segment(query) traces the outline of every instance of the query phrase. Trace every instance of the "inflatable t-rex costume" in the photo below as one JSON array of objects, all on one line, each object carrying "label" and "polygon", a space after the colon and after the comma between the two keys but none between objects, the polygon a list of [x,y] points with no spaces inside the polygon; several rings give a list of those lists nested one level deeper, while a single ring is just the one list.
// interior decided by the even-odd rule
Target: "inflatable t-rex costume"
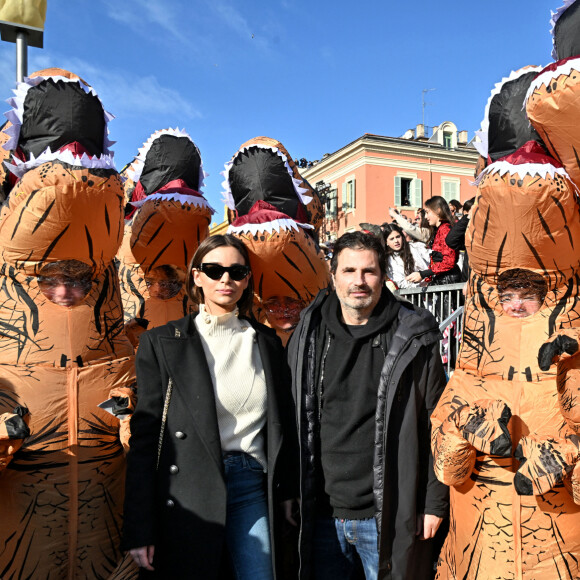
[{"label": "inflatable t-rex costume", "polygon": [[[300,311],[310,303],[319,291],[330,284],[330,274],[323,255],[314,237],[316,228],[320,226],[322,215],[322,206],[316,193],[301,177],[296,167],[281,143],[267,137],[258,137],[245,143],[226,166],[224,186],[225,203],[239,215],[230,225],[228,232],[237,236],[244,242],[249,251],[255,289],[254,314],[259,321],[272,326],[285,345],[297,323]],[[316,226],[307,221],[315,220]]]},{"label": "inflatable t-rex costume", "polygon": [[184,286],[188,265],[199,244],[209,235],[209,222],[214,211],[200,192],[203,185],[204,173],[199,150],[186,132],[174,128],[155,132],[142,147],[140,152],[126,172],[128,177],[130,206],[137,208],[126,224],[123,242],[118,256],[120,261],[119,272],[125,320],[129,336],[134,336],[135,321],[150,329],[182,317],[192,311],[193,305],[187,296]]},{"label": "inflatable t-rex costume", "polygon": [[[527,68],[512,74],[495,88],[486,110],[488,124],[484,123],[482,153],[489,163],[479,180],[479,188],[466,241],[471,270],[466,301],[462,347],[456,369],[431,418],[434,465],[438,479],[451,486],[450,530],[438,564],[438,579],[535,579],[578,578],[580,574],[580,506],[576,505],[569,485],[570,475],[578,461],[578,441],[560,398],[555,369],[546,370],[556,349],[548,346],[549,352],[539,362],[537,353],[544,342],[580,325],[580,308],[578,301],[580,222],[577,190],[561,163],[547,154],[537,134],[529,127],[522,111],[523,96],[539,71]],[[523,319],[506,316],[499,299],[497,284],[499,275],[516,268],[542,275],[548,292],[538,312]]]},{"label": "inflatable t-rex costume", "polygon": [[119,418],[99,407],[100,403],[112,397],[113,411],[119,415],[130,413],[134,371],[133,348],[123,333],[123,315],[114,258],[121,241],[124,205],[122,184],[109,151],[107,124],[109,118],[94,90],[76,75],[60,69],[48,69],[36,73],[18,85],[4,132],[8,137],[4,147],[11,151],[8,167],[17,180],[0,215],[0,578],[108,578],[121,559],[118,547],[124,489],[124,457]]}]

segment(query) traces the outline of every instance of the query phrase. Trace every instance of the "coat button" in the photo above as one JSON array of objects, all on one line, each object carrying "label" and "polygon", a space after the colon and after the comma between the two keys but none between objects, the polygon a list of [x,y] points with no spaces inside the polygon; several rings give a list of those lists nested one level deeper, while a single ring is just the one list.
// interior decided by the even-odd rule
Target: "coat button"
[{"label": "coat button", "polygon": [[179,439],[185,439],[186,436],[185,433],[181,432],[182,431],[178,431],[175,433],[175,437]]},{"label": "coat button", "polygon": [[173,508],[174,506],[174,501],[170,499],[169,498],[166,502],[166,506],[169,508]]},{"label": "coat button", "polygon": [[170,473],[173,474],[177,474],[179,471],[179,469],[177,465],[171,465],[169,469]]}]

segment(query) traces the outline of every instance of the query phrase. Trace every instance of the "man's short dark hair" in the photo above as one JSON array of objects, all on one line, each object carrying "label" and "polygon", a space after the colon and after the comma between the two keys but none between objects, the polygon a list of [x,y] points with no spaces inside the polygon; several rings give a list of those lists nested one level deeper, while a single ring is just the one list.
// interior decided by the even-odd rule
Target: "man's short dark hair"
[{"label": "man's short dark hair", "polygon": [[371,250],[376,252],[381,272],[384,276],[386,274],[387,264],[386,252],[379,238],[371,234],[368,234],[361,231],[354,231],[342,235],[336,242],[334,247],[333,254],[330,265],[330,269],[333,274],[336,273],[339,255],[344,249],[361,250]]},{"label": "man's short dark hair", "polygon": [[497,288],[500,295],[509,290],[521,290],[525,291],[525,295],[532,296],[536,296],[540,302],[543,302],[547,293],[547,283],[542,275],[529,270],[516,268],[505,271],[499,274]]}]

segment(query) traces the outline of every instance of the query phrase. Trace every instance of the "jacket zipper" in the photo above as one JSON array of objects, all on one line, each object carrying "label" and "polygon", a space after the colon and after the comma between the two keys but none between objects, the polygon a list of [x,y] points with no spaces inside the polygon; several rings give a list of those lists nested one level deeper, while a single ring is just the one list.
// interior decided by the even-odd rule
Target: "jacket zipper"
[{"label": "jacket zipper", "polygon": [[329,350],[332,338],[329,333],[325,349],[323,353],[321,364],[321,369],[319,382],[318,397],[318,423],[320,429],[320,424],[322,411],[324,390],[324,385],[323,385],[326,360]]}]

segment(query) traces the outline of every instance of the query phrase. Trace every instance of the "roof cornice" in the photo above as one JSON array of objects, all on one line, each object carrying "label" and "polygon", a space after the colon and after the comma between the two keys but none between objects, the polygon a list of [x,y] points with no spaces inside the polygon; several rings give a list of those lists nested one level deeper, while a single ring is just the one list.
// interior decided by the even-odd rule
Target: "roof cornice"
[{"label": "roof cornice", "polygon": [[337,166],[349,159],[358,156],[363,156],[367,153],[402,156],[408,156],[416,158],[428,159],[445,163],[462,163],[473,165],[480,154],[474,148],[462,147],[450,150],[445,148],[438,144],[423,141],[419,141],[365,134],[320,161],[312,167],[301,170],[302,176],[310,180],[319,174],[331,171]]}]

